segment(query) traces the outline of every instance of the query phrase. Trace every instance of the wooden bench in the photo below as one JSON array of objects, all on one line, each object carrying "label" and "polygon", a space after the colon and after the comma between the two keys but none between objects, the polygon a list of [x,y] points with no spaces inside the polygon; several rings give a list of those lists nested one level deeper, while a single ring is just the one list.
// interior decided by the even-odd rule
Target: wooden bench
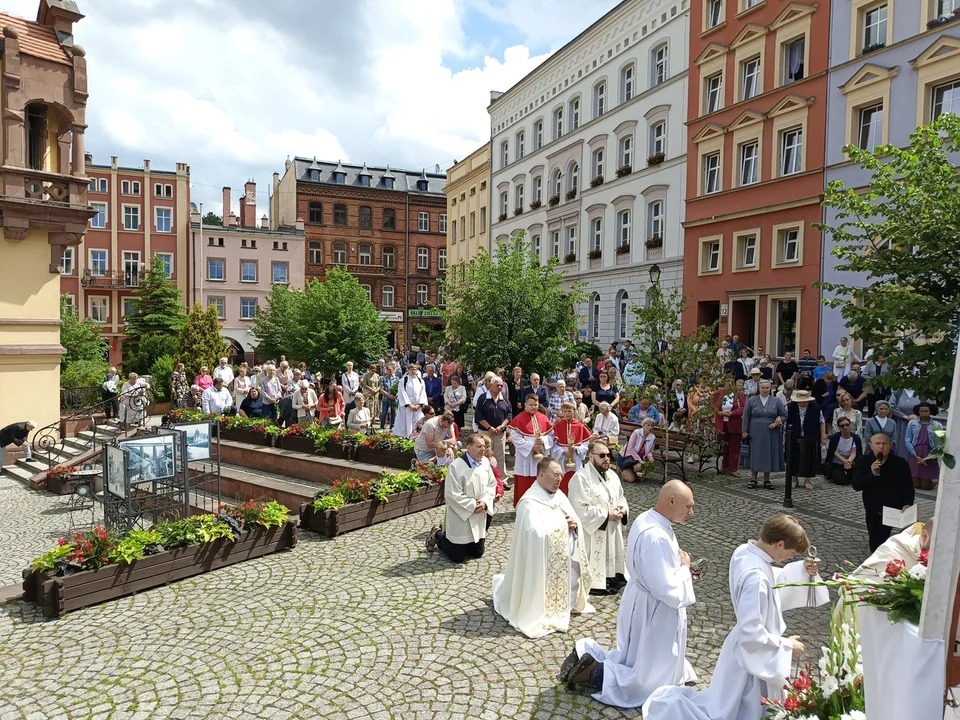
[{"label": "wooden bench", "polygon": [[[707,466],[712,464],[716,470],[720,455],[719,448],[716,443],[708,439],[702,439],[684,432],[670,432],[669,437],[665,428],[655,426],[653,432],[656,439],[654,449],[654,456],[655,460],[667,466],[672,465],[676,467],[684,481],[687,481],[685,457],[690,454],[697,458],[698,472],[702,473]],[[641,425],[623,420],[620,424],[621,431],[626,434],[625,445],[631,435]]]}]

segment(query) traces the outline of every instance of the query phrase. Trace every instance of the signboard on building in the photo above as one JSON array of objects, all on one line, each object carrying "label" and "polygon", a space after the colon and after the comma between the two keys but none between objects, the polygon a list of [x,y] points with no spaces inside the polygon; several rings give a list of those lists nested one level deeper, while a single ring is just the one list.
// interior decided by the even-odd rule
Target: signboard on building
[{"label": "signboard on building", "polygon": [[436,309],[428,309],[422,310],[416,309],[412,309],[408,311],[409,318],[438,318],[442,317],[442,313]]},{"label": "signboard on building", "polygon": [[403,311],[380,311],[378,314],[380,318],[388,322],[403,322]]}]

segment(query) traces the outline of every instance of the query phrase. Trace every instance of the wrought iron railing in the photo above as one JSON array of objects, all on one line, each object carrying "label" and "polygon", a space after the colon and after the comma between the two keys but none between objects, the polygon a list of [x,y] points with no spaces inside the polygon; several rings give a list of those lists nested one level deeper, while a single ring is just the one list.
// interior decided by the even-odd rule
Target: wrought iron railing
[{"label": "wrought iron railing", "polygon": [[95,387],[88,387],[60,388],[60,408],[61,414],[83,410],[85,408],[93,406],[103,401],[102,392],[102,388],[93,386]]},{"label": "wrought iron railing", "polygon": [[144,271],[116,271],[94,272],[88,269],[84,271],[80,281],[83,288],[98,288],[109,289],[132,288],[140,287],[145,276]]}]

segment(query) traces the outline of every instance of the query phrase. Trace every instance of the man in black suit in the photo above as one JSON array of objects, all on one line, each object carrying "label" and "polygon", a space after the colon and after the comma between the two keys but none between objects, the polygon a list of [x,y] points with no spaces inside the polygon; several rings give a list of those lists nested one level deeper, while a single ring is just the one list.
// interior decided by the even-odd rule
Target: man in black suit
[{"label": "man in black suit", "polygon": [[578,376],[581,389],[589,387],[593,391],[596,387],[598,379],[598,372],[596,368],[593,364],[593,360],[589,356],[584,359],[584,365],[579,371]]},{"label": "man in black suit", "polygon": [[883,524],[882,517],[883,506],[903,510],[915,503],[915,493],[910,468],[906,460],[893,453],[889,436],[883,433],[874,433],[870,439],[870,451],[856,460],[852,478],[852,485],[855,490],[861,492],[865,511],[871,553],[875,552],[890,536],[891,528]]},{"label": "man in black suit", "polygon": [[684,385],[684,381],[678,378],[674,382],[672,388],[669,390],[665,399],[668,422],[672,422],[675,412],[681,409],[688,410],[687,395]]},{"label": "man in black suit", "polygon": [[37,427],[36,421],[25,421],[27,422],[14,423],[0,429],[0,469],[5,464],[7,448],[7,446],[12,444],[18,447],[25,446],[24,451],[26,461],[31,459],[31,448],[28,439],[29,432]]},{"label": "man in black suit", "polygon": [[548,393],[546,388],[540,382],[540,376],[536,373],[532,373],[530,377],[530,384],[523,389],[521,395],[521,400],[525,401],[526,397],[532,394],[538,397],[540,405],[545,409],[548,405]]},{"label": "man in black suit", "polygon": [[293,395],[288,395],[280,400],[277,404],[278,415],[277,424],[280,427],[288,427],[297,423],[297,414],[293,407]]}]

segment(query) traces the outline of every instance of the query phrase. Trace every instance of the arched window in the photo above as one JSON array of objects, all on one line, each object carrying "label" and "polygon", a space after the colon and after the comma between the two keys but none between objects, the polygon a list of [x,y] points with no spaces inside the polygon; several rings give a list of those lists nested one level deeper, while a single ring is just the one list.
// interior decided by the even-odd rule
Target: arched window
[{"label": "arched window", "polygon": [[628,294],[625,290],[621,290],[617,293],[616,304],[616,331],[615,338],[623,340],[629,337],[628,332],[628,319],[629,315],[628,300]]},{"label": "arched window", "polygon": [[593,338],[597,338],[599,334],[600,298],[599,293],[593,293],[589,301],[588,318],[588,337]]},{"label": "arched window", "polygon": [[560,169],[556,169],[553,175],[553,181],[552,185],[553,195],[559,197],[562,193],[562,173]]},{"label": "arched window", "polygon": [[579,167],[578,163],[574,162],[568,167],[567,180],[567,191],[570,192],[576,193],[578,189],[579,177]]}]

